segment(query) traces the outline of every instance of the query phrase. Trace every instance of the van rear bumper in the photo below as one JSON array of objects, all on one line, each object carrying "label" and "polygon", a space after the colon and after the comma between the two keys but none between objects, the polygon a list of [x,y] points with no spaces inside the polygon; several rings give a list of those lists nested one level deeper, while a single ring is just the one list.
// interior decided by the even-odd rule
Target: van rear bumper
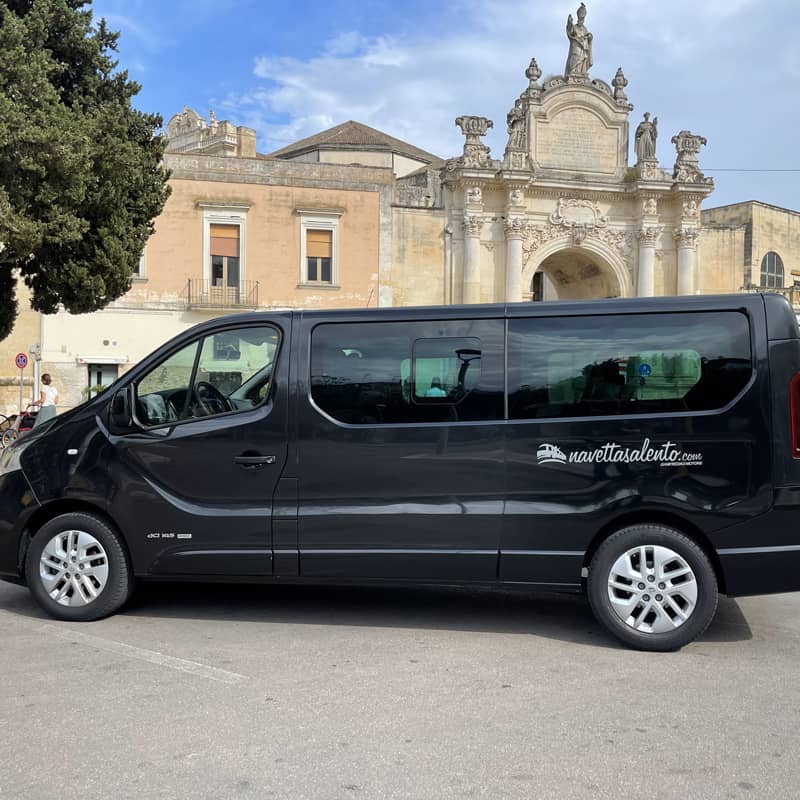
[{"label": "van rear bumper", "polygon": [[725,593],[732,597],[800,591],[800,544],[777,546],[729,548],[717,550],[725,580]]}]

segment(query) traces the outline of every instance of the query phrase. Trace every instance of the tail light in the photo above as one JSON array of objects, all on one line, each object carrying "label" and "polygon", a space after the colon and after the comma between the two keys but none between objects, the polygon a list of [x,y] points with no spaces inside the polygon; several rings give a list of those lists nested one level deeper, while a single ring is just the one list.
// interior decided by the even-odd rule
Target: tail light
[{"label": "tail light", "polygon": [[791,428],[791,454],[793,458],[800,459],[800,371],[793,376],[790,382],[789,391],[789,397]]}]

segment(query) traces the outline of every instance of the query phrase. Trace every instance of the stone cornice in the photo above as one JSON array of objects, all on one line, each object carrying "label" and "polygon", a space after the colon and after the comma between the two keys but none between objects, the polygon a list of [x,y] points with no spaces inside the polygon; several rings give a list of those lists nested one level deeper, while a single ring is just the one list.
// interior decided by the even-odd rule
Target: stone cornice
[{"label": "stone cornice", "polygon": [[164,166],[171,171],[171,180],[201,180],[244,184],[249,183],[321,188],[346,188],[369,191],[379,191],[394,184],[394,174],[390,168],[367,167],[344,165],[295,162],[276,159],[212,156],[166,153],[163,160]]}]

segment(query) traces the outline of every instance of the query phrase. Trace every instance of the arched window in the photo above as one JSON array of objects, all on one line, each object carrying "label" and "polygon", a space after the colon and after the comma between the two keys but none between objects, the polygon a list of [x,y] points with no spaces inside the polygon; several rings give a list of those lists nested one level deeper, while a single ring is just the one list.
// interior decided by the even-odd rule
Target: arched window
[{"label": "arched window", "polygon": [[769,251],[763,258],[761,264],[761,269],[760,286],[768,288],[780,288],[784,287],[784,265],[779,255],[773,251]]}]

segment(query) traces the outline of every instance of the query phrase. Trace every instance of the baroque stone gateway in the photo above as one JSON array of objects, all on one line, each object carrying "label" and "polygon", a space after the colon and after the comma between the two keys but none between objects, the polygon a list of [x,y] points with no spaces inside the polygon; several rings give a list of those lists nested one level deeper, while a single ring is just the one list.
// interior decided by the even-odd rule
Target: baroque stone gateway
[{"label": "baroque stone gateway", "polygon": [[702,292],[697,260],[701,202],[713,191],[713,182],[702,174],[697,153],[707,140],[684,129],[671,138],[677,152],[673,170],[662,169],[657,158],[658,118],[645,113],[634,134],[635,165],[629,166],[631,106],[626,91],[629,82],[620,66],[609,82],[591,75],[594,41],[586,25],[587,7],[582,2],[574,17],[570,13],[566,23],[568,49],[564,73],[545,76],[533,57],[524,72],[527,83],[506,116],[508,141],[502,159],[495,159],[481,139],[494,123],[483,116],[461,116],[455,122],[466,136],[462,156],[448,160],[442,174],[444,209],[452,236],[452,301],[469,303],[503,300],[645,296]]}]

